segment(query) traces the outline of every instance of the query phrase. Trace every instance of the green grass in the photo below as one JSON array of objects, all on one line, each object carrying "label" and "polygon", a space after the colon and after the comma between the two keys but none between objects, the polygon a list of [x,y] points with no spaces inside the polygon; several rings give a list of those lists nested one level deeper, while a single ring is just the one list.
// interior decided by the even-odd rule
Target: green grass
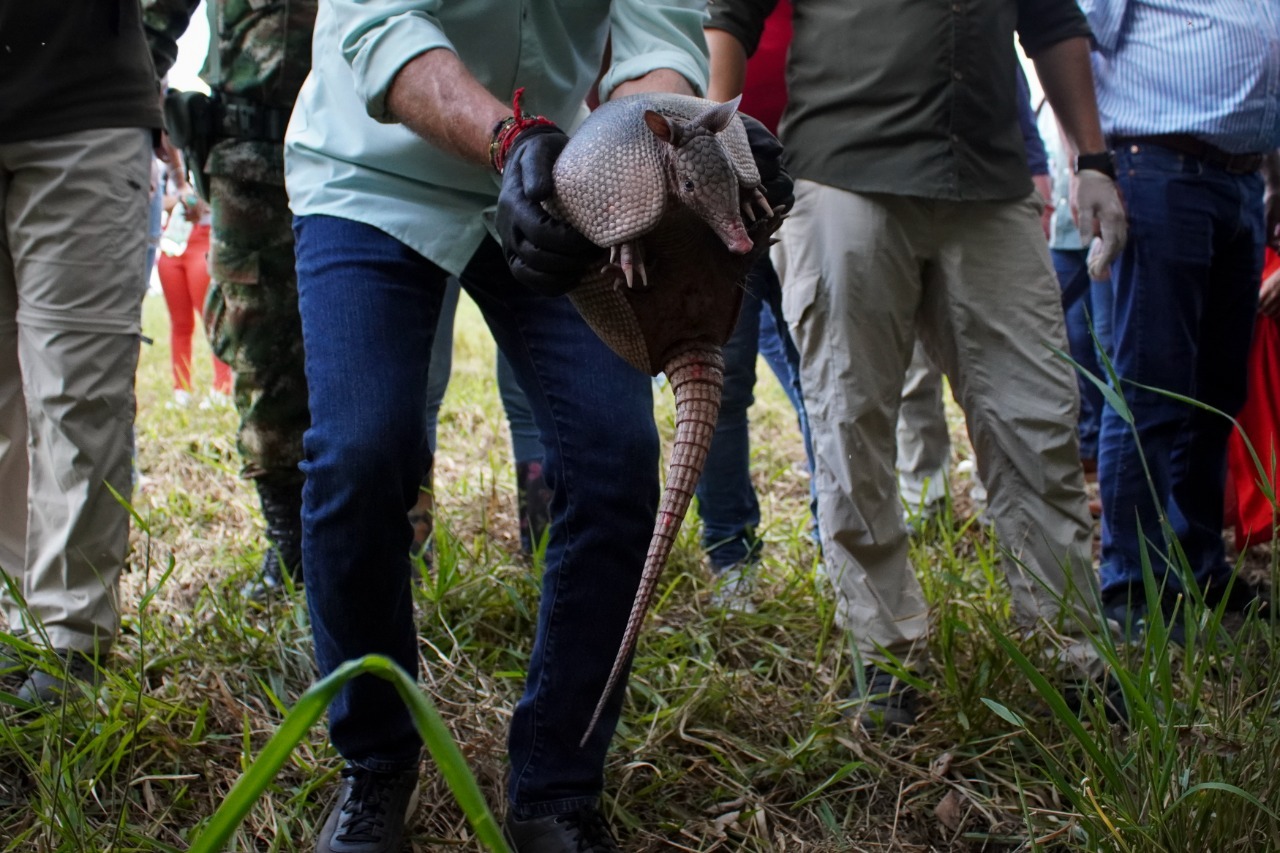
[{"label": "green grass", "polygon": [[[1059,706],[1056,680],[1040,675],[1038,641],[1024,639],[1012,628],[997,544],[958,498],[953,517],[911,546],[931,606],[933,663],[922,723],[907,736],[876,741],[853,729],[842,715],[852,665],[809,539],[803,453],[786,398],[763,366],[753,416],[753,475],[761,495],[765,549],[757,613],[728,615],[713,608],[694,515],[683,530],[640,644],[624,716],[608,765],[606,810],[628,851],[1280,850],[1280,734],[1275,632],[1269,623],[1233,624],[1198,607],[1187,611],[1195,650],[1187,653],[1158,637],[1137,650],[1100,641],[1135,714],[1130,729],[1107,724],[1095,706],[1078,719]],[[297,724],[314,700],[300,701],[315,678],[303,601],[263,610],[246,604],[240,593],[261,559],[261,523],[252,491],[238,478],[234,414],[227,409],[170,409],[164,305],[150,297],[139,381],[137,521],[123,595],[126,619],[101,692],[43,715],[8,712],[0,719],[0,851],[187,850],[198,836],[219,829],[210,819],[254,761],[265,753],[282,762],[261,797],[231,798],[247,810],[225,849],[248,851],[308,851],[336,782],[340,761],[326,742],[323,724]],[[502,815],[506,728],[528,656],[537,604],[536,570],[519,556],[509,444],[493,380],[493,347],[473,305],[463,300],[454,373],[439,434],[436,569],[416,590],[422,692],[440,710],[493,813]],[[482,846],[440,772],[428,761],[413,839],[414,850],[481,850]],[[287,754],[267,747],[291,709],[302,740]],[[659,424],[669,439],[673,407],[667,390],[656,396]],[[1248,571],[1274,576],[1272,553],[1249,554]],[[208,389],[211,371],[202,348],[195,357],[196,389]],[[956,419],[956,462],[971,454]]]}]

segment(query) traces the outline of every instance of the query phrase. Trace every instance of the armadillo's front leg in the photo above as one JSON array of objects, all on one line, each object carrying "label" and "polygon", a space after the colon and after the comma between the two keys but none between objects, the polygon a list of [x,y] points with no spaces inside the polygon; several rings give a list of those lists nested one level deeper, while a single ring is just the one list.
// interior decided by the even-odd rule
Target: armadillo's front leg
[{"label": "armadillo's front leg", "polygon": [[741,204],[742,213],[745,220],[749,223],[755,223],[756,217],[755,205],[758,205],[765,218],[769,218],[774,215],[774,211],[761,191],[758,187],[751,189],[745,200]]}]

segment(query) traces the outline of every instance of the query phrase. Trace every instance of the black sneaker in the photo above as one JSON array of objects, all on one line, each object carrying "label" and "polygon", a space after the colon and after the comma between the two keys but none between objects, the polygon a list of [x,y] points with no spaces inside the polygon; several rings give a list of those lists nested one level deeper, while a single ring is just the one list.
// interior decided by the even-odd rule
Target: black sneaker
[{"label": "black sneaker", "polygon": [[75,699],[80,690],[94,691],[102,682],[102,672],[95,657],[84,652],[54,648],[48,655],[38,659],[17,691],[17,698],[32,705],[54,705],[65,699]]},{"label": "black sneaker", "polygon": [[1236,576],[1228,591],[1225,583],[1211,586],[1204,591],[1205,606],[1214,610],[1221,603],[1224,613],[1244,613],[1256,604],[1256,615],[1265,615],[1270,602],[1263,589]]},{"label": "black sneaker", "polygon": [[1083,679],[1062,685],[1061,694],[1069,710],[1079,719],[1087,716],[1087,708],[1100,701],[1105,721],[1114,725],[1126,725],[1129,720],[1127,703],[1120,682],[1108,673],[1094,679]]},{"label": "black sneaker", "polygon": [[[1102,613],[1108,619],[1118,624],[1126,641],[1135,644],[1142,643],[1146,637],[1154,616],[1149,609],[1144,590],[1140,586],[1129,589],[1121,588],[1104,594],[1102,601]],[[1180,607],[1176,598],[1167,594],[1160,599],[1160,610],[1154,617],[1163,620],[1169,640],[1180,647],[1185,645],[1185,626],[1183,610],[1185,600]]]},{"label": "black sneaker", "polygon": [[505,822],[504,831],[508,843],[516,853],[621,853],[621,849],[614,838],[606,821],[596,807],[585,807],[571,813],[518,820],[508,815]]},{"label": "black sneaker", "polygon": [[[286,583],[280,553],[275,547],[268,544],[257,578],[242,587],[242,595],[250,602],[261,605],[285,597],[290,587],[290,583]],[[303,577],[299,565],[288,573],[293,590],[302,589]]]},{"label": "black sneaker", "polygon": [[416,806],[418,791],[418,768],[397,773],[378,773],[347,765],[341,772],[342,780],[338,798],[329,814],[317,839],[316,853],[400,853],[405,833],[405,825]]},{"label": "black sneaker", "polygon": [[846,715],[869,734],[896,733],[916,723],[918,714],[918,691],[895,675],[871,663],[864,668],[864,685],[855,684],[850,698],[853,704],[846,710]]},{"label": "black sneaker", "polygon": [[0,651],[0,692],[15,694],[21,687],[28,675],[27,667],[15,652],[6,649]]}]

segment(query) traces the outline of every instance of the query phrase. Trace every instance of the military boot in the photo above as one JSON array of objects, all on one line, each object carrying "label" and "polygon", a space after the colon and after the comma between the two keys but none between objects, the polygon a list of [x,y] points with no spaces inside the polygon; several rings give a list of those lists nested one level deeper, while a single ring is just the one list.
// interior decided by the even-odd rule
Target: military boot
[{"label": "military boot", "polygon": [[268,546],[257,579],[246,587],[244,593],[248,599],[259,602],[284,589],[286,572],[294,584],[300,586],[303,581],[302,569],[301,528],[302,483],[295,479],[284,480],[268,477],[261,477],[255,480],[265,523]]},{"label": "military boot", "polygon": [[517,506],[522,554],[532,555],[541,542],[550,522],[550,504],[552,497],[552,492],[544,478],[541,459],[516,463],[517,493]]}]

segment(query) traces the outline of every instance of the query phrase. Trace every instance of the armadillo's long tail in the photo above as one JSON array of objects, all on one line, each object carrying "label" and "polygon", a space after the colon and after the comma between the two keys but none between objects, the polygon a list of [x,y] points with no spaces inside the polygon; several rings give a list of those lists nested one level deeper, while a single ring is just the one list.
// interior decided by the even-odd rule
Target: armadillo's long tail
[{"label": "armadillo's long tail", "polygon": [[641,579],[620,647],[603,691],[580,744],[584,745],[596,727],[607,702],[619,686],[637,643],[637,639],[659,579],[694,494],[694,490],[701,475],[714,433],[722,398],[724,362],[720,346],[696,344],[669,360],[664,369],[674,393],[676,405],[676,428],[667,477]]}]

